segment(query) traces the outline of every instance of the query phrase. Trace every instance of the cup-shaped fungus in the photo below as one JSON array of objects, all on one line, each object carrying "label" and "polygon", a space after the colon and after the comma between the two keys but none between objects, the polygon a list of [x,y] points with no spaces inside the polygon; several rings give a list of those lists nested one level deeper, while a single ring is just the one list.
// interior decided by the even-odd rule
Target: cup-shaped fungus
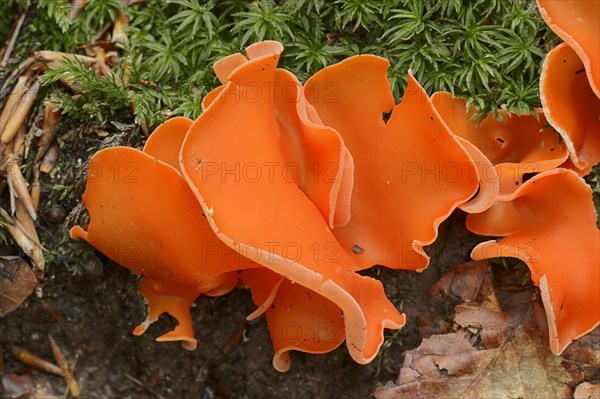
[{"label": "cup-shaped fungus", "polygon": [[[533,174],[552,169],[561,165],[568,158],[568,152],[565,145],[561,143],[559,137],[551,128],[545,129],[547,122],[542,110],[537,110],[539,115],[518,115],[512,114],[503,109],[496,111],[503,121],[499,121],[491,112],[486,118],[479,122],[471,118],[476,112],[474,108],[467,109],[465,99],[456,98],[447,92],[437,92],[432,96],[432,100],[441,117],[453,133],[465,139],[482,151],[494,167],[499,178],[499,189],[498,200],[506,200],[521,185],[526,174]],[[485,169],[484,173],[489,174],[491,171]]]},{"label": "cup-shaped fungus", "polygon": [[584,64],[576,52],[569,45],[562,43],[548,53],[544,62],[540,79],[540,95],[544,112],[548,121],[561,136],[570,154],[570,164],[584,173],[589,172],[592,166],[600,161],[600,98],[594,93],[584,72]]},{"label": "cup-shaped fungus", "polygon": [[[345,337],[350,354],[359,363],[367,363],[375,357],[383,341],[383,328],[400,328],[404,323],[404,317],[385,296],[382,284],[378,281],[355,273],[356,266],[353,261],[339,246],[330,228],[332,208],[330,199],[321,207],[304,192],[302,177],[290,175],[289,166],[294,154],[307,155],[302,146],[303,140],[295,144],[290,138],[302,127],[287,125],[295,121],[280,116],[275,100],[269,95],[279,73],[276,68],[282,46],[276,42],[261,42],[246,48],[249,59],[237,64],[227,75],[224,86],[212,99],[201,116],[192,125],[184,141],[180,155],[183,174],[203,208],[211,226],[223,242],[243,255],[276,273],[297,284],[327,299],[339,307],[343,313]],[[319,157],[317,162],[338,162],[335,169],[342,170],[341,160],[346,158],[340,142],[334,157]],[[302,160],[294,160],[291,166],[302,172]],[[249,98],[249,90],[259,90],[259,95]]]},{"label": "cup-shaped fungus", "polygon": [[498,202],[486,212],[467,216],[467,228],[476,234],[505,237],[497,241],[493,240],[481,243],[474,248],[471,255],[473,259],[478,260],[502,256],[519,258],[529,266],[534,284],[540,287],[549,327],[550,348],[557,356],[575,339],[584,335],[600,324],[600,232],[596,227],[596,215],[590,187],[573,171],[560,168],[538,174],[518,188],[507,202]]},{"label": "cup-shaped fungus", "polygon": [[[423,270],[428,265],[428,258],[422,247],[435,241],[439,224],[450,215],[452,211],[472,198],[479,188],[479,177],[472,158],[459,141],[449,130],[440,118],[426,93],[409,72],[408,86],[401,103],[396,106],[387,76],[388,61],[377,56],[364,55],[352,57],[318,72],[306,82],[305,91],[307,98],[317,111],[323,123],[336,129],[342,137],[354,160],[354,187],[351,206],[351,220],[347,225],[334,228],[334,233],[345,252],[352,253],[361,270],[378,264],[397,269]],[[384,115],[391,112],[389,120],[385,122]]]},{"label": "cup-shaped fungus", "polygon": [[222,295],[234,288],[237,280],[237,270],[258,266],[222,244],[210,227],[197,200],[178,170],[178,153],[184,136],[193,121],[183,118],[175,118],[162,124],[151,136],[143,152],[129,147],[114,147],[99,151],[91,160],[83,202],[91,216],[87,231],[77,225],[71,229],[71,238],[82,238],[108,257],[135,273],[143,276],[139,287],[148,304],[148,318],[133,331],[137,335],[142,334],[152,322],[165,312],[174,317],[179,323],[174,330],[158,338],[157,341],[181,341],[186,349],[194,349],[196,345],[189,308],[200,294]]},{"label": "cup-shaped fungus", "polygon": [[594,0],[537,0],[538,7],[541,15],[550,28],[574,50],[582,61],[590,85],[596,96],[600,98],[600,39],[598,35],[600,31],[600,1]]},{"label": "cup-shaped fungus", "polygon": [[[283,137],[282,142],[285,159],[284,165],[273,165],[273,172],[283,172],[288,179],[294,180],[298,187],[306,194],[322,213],[331,227],[347,224],[350,218],[350,201],[352,192],[353,174],[352,157],[335,130],[322,124],[312,105],[308,104],[302,90],[302,85],[295,75],[284,69],[276,69],[273,82],[264,82],[262,87],[255,82],[249,82],[241,89],[235,86],[226,86],[230,89],[222,93],[230,75],[239,67],[249,60],[243,54],[236,53],[217,61],[214,66],[215,73],[223,85],[211,91],[202,101],[203,110],[207,109],[216,98],[222,101],[228,97],[234,98],[238,101],[255,101],[262,97],[267,97],[272,104],[278,126]],[[279,51],[280,42],[264,41],[249,47],[247,53],[250,59],[272,52]]]},{"label": "cup-shaped fungus", "polygon": [[267,269],[262,268],[245,270],[240,273],[240,279],[246,287],[251,289],[253,300],[258,307],[257,311],[248,316],[249,321],[266,312],[266,319],[274,350],[273,365],[278,371],[288,371],[291,361],[289,351],[294,350],[310,353],[324,353],[332,351],[340,345],[345,340],[344,322],[340,308],[330,300],[299,284],[294,283]]}]

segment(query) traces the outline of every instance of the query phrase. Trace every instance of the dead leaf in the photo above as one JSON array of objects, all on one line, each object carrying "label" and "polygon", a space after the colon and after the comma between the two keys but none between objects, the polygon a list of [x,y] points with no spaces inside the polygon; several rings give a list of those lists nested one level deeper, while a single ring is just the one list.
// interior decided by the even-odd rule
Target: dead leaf
[{"label": "dead leaf", "polygon": [[447,295],[454,295],[466,302],[479,301],[484,301],[489,302],[494,307],[497,303],[492,283],[491,276],[491,267],[487,261],[474,261],[463,264],[456,265],[451,269],[434,284],[430,290],[431,294],[436,294],[443,293]]},{"label": "dead leaf", "polygon": [[600,398],[600,384],[591,384],[586,382],[577,386],[574,395],[574,399],[596,399]]},{"label": "dead leaf", "polygon": [[30,375],[20,375],[13,373],[12,373],[2,376],[1,381],[4,390],[2,398],[21,398],[32,393],[33,387],[33,383]]},{"label": "dead leaf", "polygon": [[434,335],[423,340],[418,348],[406,352],[398,380],[376,390],[375,397],[379,399],[422,398],[474,399],[529,398],[572,398],[574,386],[583,381],[585,363],[595,365],[596,358],[600,353],[592,344],[588,344],[583,363],[561,356],[553,356],[548,345],[547,323],[543,307],[535,300],[522,301],[508,309],[501,309],[489,273],[489,264],[471,263],[453,268],[433,287],[432,292],[452,293],[466,300],[478,300],[459,304],[455,310],[456,332]]},{"label": "dead leaf", "polygon": [[26,261],[18,257],[0,257],[0,317],[3,317],[19,307],[32,293],[37,283],[36,277]]}]

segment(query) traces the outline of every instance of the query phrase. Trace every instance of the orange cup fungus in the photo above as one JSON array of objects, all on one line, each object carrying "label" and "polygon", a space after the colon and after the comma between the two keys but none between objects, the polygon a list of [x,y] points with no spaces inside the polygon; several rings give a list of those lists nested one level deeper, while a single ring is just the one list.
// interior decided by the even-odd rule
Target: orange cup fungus
[{"label": "orange cup fungus", "polygon": [[[378,264],[397,269],[423,270],[428,265],[428,258],[422,247],[435,241],[438,226],[454,209],[470,200],[477,192],[479,185],[479,174],[469,153],[441,120],[424,90],[409,72],[408,87],[400,104],[396,106],[387,76],[388,61],[377,56],[365,55],[350,58],[321,70],[307,81],[304,91],[309,101],[316,109],[323,123],[336,129],[342,137],[354,160],[354,187],[351,203],[351,219],[347,225],[335,227],[334,232],[344,251],[351,253],[361,270]],[[388,121],[384,121],[383,115],[392,112]]]},{"label": "orange cup fungus", "polygon": [[[329,226],[334,207],[328,203],[320,209],[303,183],[316,186],[318,190],[332,190],[327,176],[317,176],[317,168],[307,170],[305,160],[316,156],[320,163],[338,162],[336,169],[343,170],[339,164],[344,159],[338,134],[334,137],[340,144],[332,161],[327,150],[307,156],[308,143],[318,150],[320,141],[301,136],[304,132],[293,118],[281,112],[276,94],[262,93],[252,100],[247,97],[249,88],[276,88],[276,78],[287,72],[275,69],[283,46],[275,42],[262,42],[247,48],[248,58],[227,75],[223,89],[190,128],[181,149],[180,160],[184,176],[204,209],[209,222],[221,240],[243,255],[291,281],[311,290],[339,306],[344,315],[345,337],[350,354],[358,363],[366,363],[374,358],[383,341],[383,328],[401,328],[405,317],[386,299],[381,282],[355,273],[356,266],[348,254],[341,250]],[[282,98],[281,102],[290,101],[297,102],[298,92],[294,90],[294,97]],[[290,168],[296,169],[296,174],[289,174]],[[342,182],[339,177],[331,183]],[[239,170],[240,176],[230,172]],[[334,195],[324,198],[338,198]]]},{"label": "orange cup fungus", "polygon": [[548,53],[544,62],[540,79],[540,94],[544,112],[549,122],[561,136],[570,154],[570,165],[581,174],[587,174],[591,168],[600,161],[600,98],[594,92],[584,72],[584,64],[575,51],[566,44],[562,43]]},{"label": "orange cup fungus", "polygon": [[600,40],[598,40],[598,32],[600,32],[600,1],[594,0],[537,0],[538,7],[541,15],[550,28],[575,51],[582,62],[592,90],[600,99]]},{"label": "orange cup fungus", "polygon": [[[468,227],[479,234],[505,236],[502,240],[479,244],[472,257],[517,256],[529,263],[535,283],[540,286],[550,321],[552,351],[556,353],[598,323],[598,307],[583,297],[598,295],[598,258],[598,236],[589,187],[573,172],[555,168],[564,163],[570,150],[575,169],[594,161],[585,155],[590,135],[577,133],[563,146],[552,131],[539,131],[545,120],[505,115],[506,126],[488,118],[479,126],[471,122],[463,101],[441,92],[430,98],[409,72],[408,87],[400,104],[395,104],[386,75],[389,62],[377,56],[356,56],[321,70],[302,85],[292,73],[276,67],[283,48],[279,42],[265,41],[249,46],[244,54],[233,54],[215,63],[215,72],[222,84],[202,99],[203,114],[194,121],[179,117],[167,121],[152,133],[142,151],[121,146],[102,150],[92,157],[83,201],[91,217],[88,228],[72,227],[71,237],[83,239],[115,261],[142,277],[139,289],[148,304],[148,318],[133,331],[138,336],[165,311],[178,319],[178,326],[158,341],[182,341],[186,349],[196,348],[189,308],[199,295],[224,295],[236,286],[249,288],[257,309],[248,316],[250,320],[265,314],[274,349],[273,366],[281,372],[290,369],[290,350],[325,354],[345,342],[351,357],[362,364],[372,361],[383,343],[383,328],[398,329],[406,322],[404,317],[386,297],[381,281],[356,273],[377,264],[397,269],[423,270],[429,262],[423,247],[435,241],[438,227],[457,207],[469,213]],[[538,247],[536,262],[509,249],[533,241]],[[569,250],[582,273],[562,274],[560,261]],[[560,112],[545,109],[549,122],[560,120]],[[523,172],[542,172],[524,183]],[[524,163],[534,164],[537,170],[520,170]],[[518,171],[508,178],[505,169]],[[573,292],[571,286],[584,287]]]},{"label": "orange cup fungus", "polygon": [[550,348],[557,356],[575,339],[584,335],[600,324],[600,231],[596,226],[596,216],[590,187],[574,172],[561,168],[542,172],[520,186],[506,202],[498,202],[485,213],[467,216],[467,226],[470,231],[481,235],[505,237],[498,241],[494,240],[481,243],[473,249],[472,258],[476,260],[498,257],[512,257],[521,259],[529,266],[534,284],[540,287],[549,327]]},{"label": "orange cup fungus", "polygon": [[495,173],[499,180],[499,189],[497,200],[506,200],[522,184],[525,176],[556,168],[565,162],[568,156],[567,148],[553,129],[547,127],[547,122],[542,110],[537,110],[538,115],[519,115],[511,114],[503,109],[497,111],[503,122],[500,121],[490,114],[480,122],[471,119],[477,110],[466,108],[466,100],[453,97],[450,93],[444,92],[433,93],[432,100],[441,117],[453,133],[468,141],[479,149],[491,163],[494,167],[494,171],[483,168],[484,178],[493,181]]},{"label": "orange cup fungus", "polygon": [[139,290],[148,302],[148,318],[135,329],[134,333],[139,336],[165,311],[180,323],[174,330],[158,338],[158,341],[181,341],[188,350],[196,347],[189,308],[200,294],[222,295],[234,288],[237,281],[237,270],[259,266],[227,248],[213,232],[191,190],[179,172],[178,163],[172,163],[185,133],[193,121],[184,118],[174,118],[158,127],[147,142],[144,152],[128,147],[114,147],[99,151],[91,160],[83,202],[90,215],[90,222],[86,232],[79,225],[71,228],[71,237],[84,239],[108,257],[142,277]]}]

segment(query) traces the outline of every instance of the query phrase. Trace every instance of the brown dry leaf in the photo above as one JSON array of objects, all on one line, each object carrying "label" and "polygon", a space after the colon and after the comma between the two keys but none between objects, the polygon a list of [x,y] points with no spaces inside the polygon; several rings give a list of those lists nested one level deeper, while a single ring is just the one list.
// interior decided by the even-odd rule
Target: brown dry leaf
[{"label": "brown dry leaf", "polygon": [[600,398],[600,384],[591,384],[586,382],[577,386],[574,395],[574,399],[595,399]]},{"label": "brown dry leaf", "polygon": [[36,277],[26,261],[18,257],[0,257],[0,317],[3,317],[17,308],[31,295],[37,283]]},{"label": "brown dry leaf", "polygon": [[1,384],[3,388],[2,397],[5,398],[21,398],[31,394],[33,390],[33,383],[30,375],[19,375],[14,373],[10,373],[2,376],[1,380]]},{"label": "brown dry leaf", "polygon": [[[533,398],[572,398],[574,387],[584,379],[584,367],[599,367],[598,348],[590,340],[587,344],[582,339],[580,343],[589,347],[585,359],[576,359],[552,355],[548,343],[547,323],[543,307],[535,300],[522,301],[502,311],[493,288],[489,273],[489,264],[471,263],[466,265],[459,265],[446,274],[433,288],[433,292],[452,293],[466,300],[477,300],[457,305],[454,319],[457,331],[446,334],[437,334],[423,340],[418,348],[406,352],[398,381],[377,389],[374,394],[377,399],[424,398],[472,399]],[[469,282],[477,289],[471,290],[464,282]]]}]

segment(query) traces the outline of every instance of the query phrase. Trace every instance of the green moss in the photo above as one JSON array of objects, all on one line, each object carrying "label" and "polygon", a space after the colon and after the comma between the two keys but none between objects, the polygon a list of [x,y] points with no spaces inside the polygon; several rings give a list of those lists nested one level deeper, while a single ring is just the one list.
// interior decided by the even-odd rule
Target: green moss
[{"label": "green moss", "polygon": [[[152,128],[170,116],[179,114],[194,118],[200,114],[199,99],[218,83],[212,71],[213,62],[226,55],[241,50],[249,43],[265,39],[280,40],[286,47],[280,66],[289,69],[303,80],[325,66],[355,54],[372,53],[389,58],[391,65],[389,75],[397,99],[403,91],[407,72],[411,70],[428,92],[446,90],[466,98],[478,109],[481,116],[505,103],[515,113],[529,113],[539,106],[538,81],[542,59],[547,49],[554,44],[555,37],[541,19],[533,0],[450,0],[441,2],[416,0],[301,0],[276,2],[269,0],[250,2],[238,0],[211,1],[195,0],[149,0],[127,9],[131,24],[129,31],[130,42],[123,50],[122,60],[127,60],[132,73],[129,85],[107,82],[105,78],[89,79],[80,82],[82,97],[74,102],[64,95],[56,98],[66,110],[82,109],[83,116],[101,124],[110,120],[131,121],[132,117],[125,104],[130,100],[136,109],[136,120]],[[72,23],[68,18],[69,9],[62,0],[40,0],[20,42],[19,51],[23,54],[33,48],[75,51],[93,38],[105,23],[113,20],[121,7],[119,0],[88,0],[81,14]],[[9,0],[6,6],[12,13],[3,13],[0,32],[6,36],[12,22],[6,15],[17,16],[24,8],[24,0]],[[88,76],[82,66],[68,66],[61,71],[75,77]]]}]

